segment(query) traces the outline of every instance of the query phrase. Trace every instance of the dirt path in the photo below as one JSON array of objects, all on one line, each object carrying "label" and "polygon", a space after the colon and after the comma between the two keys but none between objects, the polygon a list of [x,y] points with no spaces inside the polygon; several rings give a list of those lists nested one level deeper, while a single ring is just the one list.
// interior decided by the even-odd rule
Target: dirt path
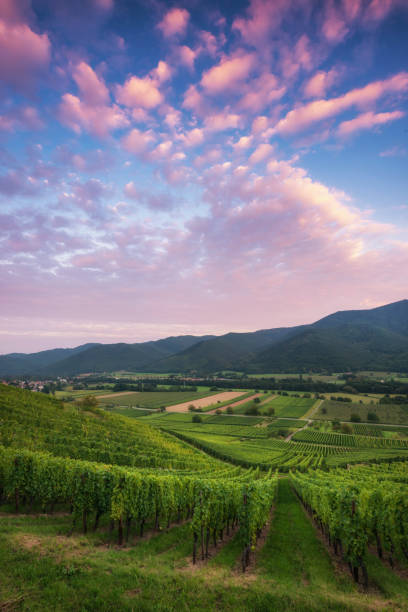
[{"label": "dirt path", "polygon": [[308,420],[306,424],[301,428],[295,430],[295,431],[288,435],[285,441],[290,441],[294,435],[306,428],[313,422],[312,420]]},{"label": "dirt path", "polygon": [[306,418],[310,418],[315,415],[316,411],[317,412],[324,400],[317,400],[310,409],[306,413],[302,418],[301,416],[302,419]]},{"label": "dirt path", "polygon": [[[261,393],[257,393],[238,401],[225,405],[221,408],[220,409],[224,412],[225,412],[227,408],[231,407],[233,408],[246,403],[262,395]],[[218,408],[214,408],[216,409],[207,412],[206,414],[215,414]],[[260,405],[262,404],[257,404]]]}]

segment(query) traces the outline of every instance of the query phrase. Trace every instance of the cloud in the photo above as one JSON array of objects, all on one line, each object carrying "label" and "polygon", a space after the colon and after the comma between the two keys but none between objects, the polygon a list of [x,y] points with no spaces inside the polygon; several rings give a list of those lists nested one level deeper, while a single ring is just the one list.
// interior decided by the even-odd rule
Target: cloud
[{"label": "cloud", "polygon": [[201,82],[203,88],[209,95],[216,95],[225,92],[229,92],[235,88],[247,78],[255,62],[255,56],[252,54],[246,54],[231,58],[224,58],[218,65],[211,68],[204,73]]},{"label": "cloud", "polygon": [[395,146],[385,150],[379,153],[380,157],[400,157],[398,156],[404,157],[408,154],[408,150],[403,147],[396,145]]},{"label": "cloud", "polygon": [[117,105],[107,106],[90,106],[80,100],[77,96],[70,94],[63,94],[61,102],[59,106],[58,114],[60,121],[78,134],[83,130],[88,131],[101,138],[106,137],[110,132],[127,126],[129,121],[122,110]]},{"label": "cloud", "polygon": [[361,114],[353,119],[341,122],[337,130],[337,134],[342,137],[348,136],[357,131],[373,129],[375,126],[384,124],[404,117],[405,113],[398,111],[394,111],[374,114],[376,113],[370,112]]},{"label": "cloud", "polygon": [[188,46],[184,45],[176,48],[175,52],[178,58],[179,64],[186,66],[191,69],[195,68],[194,67],[194,63],[197,56],[197,51],[195,51]]},{"label": "cloud", "polygon": [[0,80],[22,92],[30,91],[33,87],[37,76],[48,68],[51,54],[51,44],[47,34],[37,34],[24,22],[16,21],[17,15],[10,10],[5,12],[5,18],[9,17],[10,21],[0,18]]},{"label": "cloud", "polygon": [[168,80],[171,76],[171,70],[168,64],[163,61],[159,61],[158,66],[147,75],[141,78],[137,76],[132,76],[127,79],[123,86],[118,85],[116,88],[116,98],[119,103],[132,108],[139,107],[143,109],[154,109],[163,102],[164,98],[159,88],[162,83]]},{"label": "cloud", "polygon": [[122,145],[125,150],[136,155],[140,155],[146,152],[150,145],[155,139],[151,130],[143,132],[136,128],[133,128],[122,140]]},{"label": "cloud", "polygon": [[356,88],[341,96],[327,100],[321,99],[297,107],[287,113],[287,115],[276,124],[275,129],[278,133],[285,134],[289,134],[307,129],[312,124],[335,116],[354,106],[361,107],[367,106],[375,102],[381,97],[387,94],[404,92],[408,90],[408,72],[401,72],[394,76],[382,81],[373,82],[361,88]]},{"label": "cloud", "polygon": [[194,147],[199,145],[203,143],[204,139],[204,131],[200,128],[194,128],[186,133],[179,136],[182,141],[186,147]]},{"label": "cloud", "polygon": [[317,72],[316,74],[307,81],[304,87],[304,91],[305,97],[310,98],[317,98],[325,96],[328,90],[336,81],[339,75],[336,69],[332,69],[326,72],[322,70]]},{"label": "cloud", "polygon": [[272,2],[269,0],[250,0],[249,6],[247,10],[247,17],[238,17],[233,20],[232,28],[238,31],[246,42],[255,46],[261,46],[271,34],[281,23],[291,4],[291,0],[275,0]]},{"label": "cloud", "polygon": [[40,117],[37,109],[32,106],[21,106],[20,108],[16,107],[0,116],[0,130],[10,131],[23,130],[38,130],[44,128],[44,123]]},{"label": "cloud", "polygon": [[248,83],[247,86],[242,88],[242,96],[238,104],[239,109],[249,111],[253,113],[257,113],[275,101],[281,98],[286,92],[286,88],[284,85],[280,86],[277,79],[273,74],[267,73],[263,73],[262,75]]},{"label": "cloud", "polygon": [[131,181],[125,185],[124,192],[125,196],[126,196],[131,199],[138,200],[141,198],[140,193],[136,187],[133,181]]},{"label": "cloud", "polygon": [[119,106],[110,103],[109,91],[104,82],[86,62],[82,61],[73,67],[72,76],[79,90],[79,97],[68,92],[62,96],[58,111],[59,120],[78,134],[84,130],[91,133],[100,138],[104,138],[111,132],[126,127],[129,123],[127,116]]},{"label": "cloud", "polygon": [[242,118],[237,114],[227,112],[229,111],[225,111],[219,113],[207,116],[204,121],[206,129],[211,132],[218,132],[230,129],[235,129],[240,127],[242,123]]},{"label": "cloud", "polygon": [[249,158],[249,164],[256,164],[266,160],[273,152],[274,148],[273,146],[267,143],[261,143],[252,154]]},{"label": "cloud", "polygon": [[199,115],[205,111],[206,105],[205,101],[201,93],[197,89],[196,85],[190,85],[184,95],[182,107],[192,111]]},{"label": "cloud", "polygon": [[170,38],[176,36],[180,36],[184,34],[186,30],[190,16],[189,12],[185,9],[181,8],[172,8],[166,13],[161,22],[157,26],[161,31],[166,38]]},{"label": "cloud", "polygon": [[99,78],[91,67],[82,60],[80,63],[76,65],[73,71],[73,78],[77,85],[82,98],[85,104],[98,106],[99,105],[104,105],[109,102],[109,92],[105,84],[101,78]]}]

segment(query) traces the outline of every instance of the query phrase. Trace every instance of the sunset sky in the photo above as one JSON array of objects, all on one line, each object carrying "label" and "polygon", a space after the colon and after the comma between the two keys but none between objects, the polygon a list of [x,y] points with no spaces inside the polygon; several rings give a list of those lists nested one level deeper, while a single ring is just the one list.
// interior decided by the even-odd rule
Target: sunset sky
[{"label": "sunset sky", "polygon": [[408,0],[266,0],[169,3],[155,0],[0,0],[0,353],[33,351],[88,342],[135,342],[173,335],[245,331],[311,322],[336,310],[371,307],[408,298]]}]

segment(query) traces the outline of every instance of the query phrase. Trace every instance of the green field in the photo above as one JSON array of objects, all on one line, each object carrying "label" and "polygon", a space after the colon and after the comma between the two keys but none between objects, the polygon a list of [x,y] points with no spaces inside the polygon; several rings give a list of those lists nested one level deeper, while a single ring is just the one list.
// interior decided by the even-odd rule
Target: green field
[{"label": "green field", "polygon": [[127,394],[119,394],[99,399],[100,406],[134,406],[151,409],[170,406],[189,401],[193,402],[198,399],[212,395],[214,392],[207,391],[203,392],[178,392],[164,391],[156,392],[138,392]]},{"label": "green field", "polygon": [[265,412],[269,406],[273,407],[275,411],[275,416],[280,417],[286,417],[299,418],[303,417],[308,410],[316,403],[316,400],[307,398],[288,396],[278,396],[270,402],[265,408]]},{"label": "green field", "polygon": [[331,420],[350,421],[353,414],[358,415],[363,423],[368,421],[368,412],[374,412],[378,417],[380,423],[401,425],[408,424],[408,405],[382,404],[377,404],[368,406],[365,404],[341,402],[335,402],[328,400],[323,402],[315,416],[315,418],[327,420]]},{"label": "green field", "polygon": [[[399,611],[408,610],[408,559],[404,557],[408,540],[408,440],[401,425],[380,426],[378,430],[397,437],[378,435],[373,423],[354,424],[350,434],[334,431],[331,420],[311,422],[298,417],[314,406],[314,399],[280,395],[267,403],[279,406],[275,417],[155,412],[116,407],[110,413],[89,404],[64,404],[51,397],[0,385],[0,610],[9,611],[130,611],[155,612],[205,610],[245,611]],[[297,431],[291,440],[269,436],[280,429]],[[358,576],[359,583],[354,582],[348,564]],[[333,548],[341,540],[341,554]],[[298,413],[292,419],[281,414]],[[138,411],[139,418],[127,418]],[[199,415],[201,423],[192,422]]]}]

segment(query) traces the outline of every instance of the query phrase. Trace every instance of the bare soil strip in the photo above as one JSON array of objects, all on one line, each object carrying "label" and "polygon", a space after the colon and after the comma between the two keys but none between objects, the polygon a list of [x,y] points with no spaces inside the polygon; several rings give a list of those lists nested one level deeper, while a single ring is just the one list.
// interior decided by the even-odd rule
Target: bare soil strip
[{"label": "bare soil strip", "polygon": [[[251,401],[258,397],[262,395],[261,393],[257,393],[238,401],[230,403],[231,404],[226,405],[221,408],[221,409],[224,413],[226,409],[230,407],[234,407],[233,408]],[[215,414],[215,413],[217,409],[216,407],[215,409],[207,412],[206,414]],[[230,398],[226,397],[224,401],[225,401]],[[237,394],[242,396],[242,393]]]},{"label": "bare soil strip", "polygon": [[[189,405],[193,405],[195,408],[204,408],[218,402],[223,402],[234,399],[243,395],[242,391],[237,392],[226,392],[218,393],[213,395],[198,399],[193,399],[189,401],[167,407],[167,412],[180,412],[178,413],[188,412]],[[214,411],[210,411],[206,414],[210,414]]]},{"label": "bare soil strip", "polygon": [[112,394],[100,395],[96,396],[98,400],[100,399],[117,397],[124,396],[132,394],[140,393],[136,391],[122,391],[124,392],[110,393]]}]

